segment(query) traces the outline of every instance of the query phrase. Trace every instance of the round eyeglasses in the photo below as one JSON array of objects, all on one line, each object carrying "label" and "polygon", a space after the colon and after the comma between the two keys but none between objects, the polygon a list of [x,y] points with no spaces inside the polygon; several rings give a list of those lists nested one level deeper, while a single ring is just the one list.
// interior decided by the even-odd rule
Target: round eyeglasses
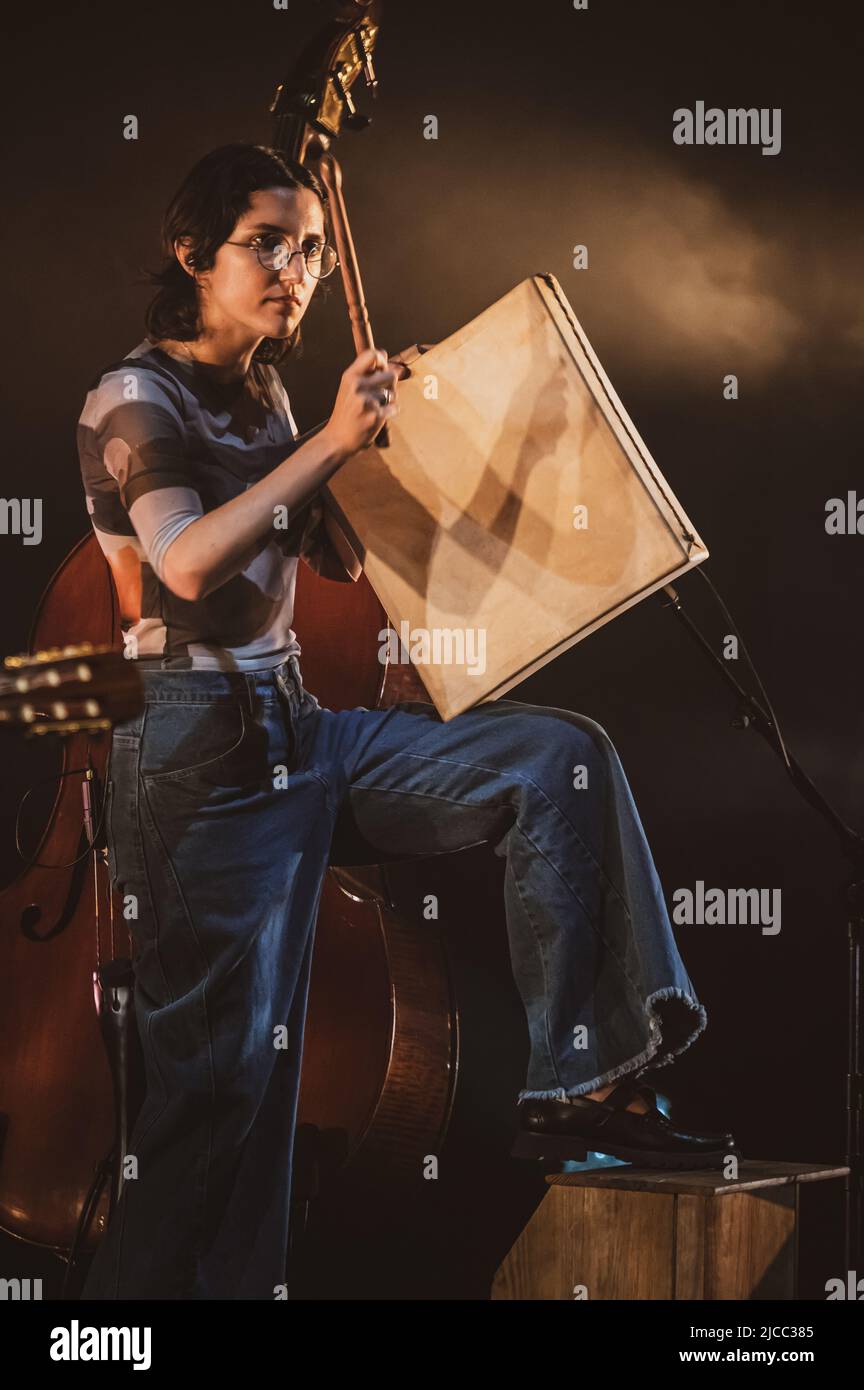
[{"label": "round eyeglasses", "polygon": [[326,243],[315,243],[305,249],[290,251],[284,239],[276,233],[257,236],[250,244],[227,240],[227,244],[255,251],[262,268],[268,271],[281,271],[287,268],[294,255],[302,255],[308,273],[315,279],[327,278],[337,266],[338,260],[335,248]]}]

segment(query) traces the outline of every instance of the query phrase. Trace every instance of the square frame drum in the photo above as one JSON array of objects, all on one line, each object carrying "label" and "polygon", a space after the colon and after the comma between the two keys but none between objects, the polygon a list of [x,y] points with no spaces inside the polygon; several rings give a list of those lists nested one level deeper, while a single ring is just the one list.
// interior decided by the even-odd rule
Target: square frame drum
[{"label": "square frame drum", "polygon": [[327,484],[328,495],[388,616],[390,658],[413,661],[440,716],[446,720],[485,700],[497,698],[607,622],[707,558],[709,553],[659,469],[610,383],[558,282],[551,273],[530,276],[457,332],[412,360],[412,376],[399,384],[400,414],[388,422],[389,448],[370,447],[349,459]]}]

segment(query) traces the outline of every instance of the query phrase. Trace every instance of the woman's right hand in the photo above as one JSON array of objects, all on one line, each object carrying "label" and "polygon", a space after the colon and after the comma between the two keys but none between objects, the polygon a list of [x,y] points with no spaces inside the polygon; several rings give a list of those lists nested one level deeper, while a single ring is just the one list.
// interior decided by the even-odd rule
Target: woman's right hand
[{"label": "woman's right hand", "polygon": [[[395,399],[397,381],[402,376],[410,374],[409,369],[398,363],[392,366],[388,365],[387,353],[380,349],[363,350],[343,373],[333,410],[324,428],[338,451],[348,457],[370,445],[386,420],[398,414],[398,406]],[[390,392],[389,404],[383,404],[384,391]]]}]

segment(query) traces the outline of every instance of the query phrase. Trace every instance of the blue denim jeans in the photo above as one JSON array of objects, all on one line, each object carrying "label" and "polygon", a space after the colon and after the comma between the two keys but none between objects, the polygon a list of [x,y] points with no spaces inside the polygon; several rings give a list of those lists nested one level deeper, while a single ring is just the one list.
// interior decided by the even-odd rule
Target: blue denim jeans
[{"label": "blue denim jeans", "polygon": [[[135,1005],[148,1089],[128,1147],[138,1163],[95,1255],[83,1298],[271,1298],[284,1280],[293,1148],[314,927],[324,876],[343,827],[387,859],[434,855],[488,841],[505,861],[504,904],[513,975],[525,1008],[530,1046],[526,1085],[517,1098],[579,1096],[631,1072],[664,1065],[692,1043],[707,1021],[677,949],[656,871],[627,780],[609,736],[595,721],[567,710],[497,699],[442,723],[431,703],[410,702],[380,710],[329,711],[305,688],[296,658],[269,672],[142,670],[146,708],[114,731],[106,807],[112,884],[124,898],[135,945]],[[278,1025],[287,1027],[288,1047],[273,1047]]]}]

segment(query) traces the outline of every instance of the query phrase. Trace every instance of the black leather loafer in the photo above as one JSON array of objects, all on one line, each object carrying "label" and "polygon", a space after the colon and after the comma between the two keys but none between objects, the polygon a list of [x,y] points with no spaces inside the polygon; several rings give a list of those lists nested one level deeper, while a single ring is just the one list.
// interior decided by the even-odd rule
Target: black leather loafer
[{"label": "black leather loafer", "polygon": [[[589,1152],[606,1154],[640,1166],[669,1169],[720,1167],[728,1155],[742,1156],[729,1132],[693,1132],[678,1127],[656,1107],[656,1090],[633,1077],[623,1079],[602,1102],[581,1097],[568,1102],[528,1099],[518,1105],[520,1128],[512,1152],[513,1157],[585,1161]],[[626,1110],[627,1105],[638,1093],[650,1104],[646,1113]]]}]

